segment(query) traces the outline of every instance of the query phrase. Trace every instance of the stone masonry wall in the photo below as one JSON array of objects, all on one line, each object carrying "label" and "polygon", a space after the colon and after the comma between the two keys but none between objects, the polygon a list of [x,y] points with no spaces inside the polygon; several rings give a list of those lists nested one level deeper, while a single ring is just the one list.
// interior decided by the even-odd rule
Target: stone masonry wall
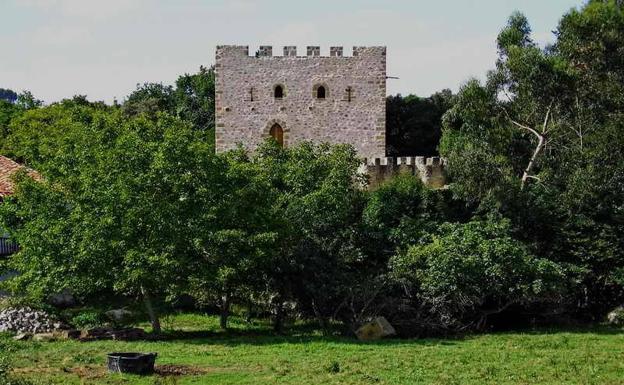
[{"label": "stone masonry wall", "polygon": [[369,181],[368,188],[374,189],[399,174],[408,174],[418,176],[425,185],[432,188],[441,188],[445,187],[446,183],[445,167],[446,163],[444,159],[439,157],[432,157],[428,158],[422,157],[401,157],[397,158],[391,157],[366,159],[360,171],[368,175]]},{"label": "stone masonry wall", "polygon": [[[239,144],[252,151],[268,136],[271,126],[277,122],[284,130],[284,145],[288,146],[306,140],[315,142],[346,143],[352,144],[363,158],[385,158],[386,47],[354,47],[352,56],[343,56],[342,47],[330,47],[330,57],[320,57],[320,47],[306,47],[307,56],[297,56],[297,47],[284,47],[284,56],[272,56],[272,46],[261,46],[257,57],[249,55],[248,46],[218,46],[216,52],[216,151],[221,152],[235,148]],[[316,99],[314,91],[320,84],[326,88],[326,99]],[[274,87],[280,84],[284,90],[284,98],[274,99]],[[349,98],[348,87],[352,90]]]}]

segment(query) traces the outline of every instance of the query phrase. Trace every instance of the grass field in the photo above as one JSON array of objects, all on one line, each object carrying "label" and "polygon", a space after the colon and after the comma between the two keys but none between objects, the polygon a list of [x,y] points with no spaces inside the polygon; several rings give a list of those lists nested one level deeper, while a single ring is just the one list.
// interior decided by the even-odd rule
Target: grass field
[{"label": "grass field", "polygon": [[[499,333],[452,339],[389,340],[367,343],[344,337],[325,337],[312,331],[298,330],[287,336],[273,336],[261,323],[251,327],[235,322],[233,331],[226,333],[217,332],[217,320],[213,317],[186,314],[168,318],[164,325],[189,332],[167,341],[120,342],[110,341],[87,342],[65,341],[43,343],[14,341],[5,334],[0,339],[11,348],[15,374],[37,380],[42,383],[71,384],[374,384],[624,384],[624,333],[617,329],[600,328],[578,331],[544,331]],[[157,352],[161,375],[143,377],[105,373],[105,353],[113,351]]]}]

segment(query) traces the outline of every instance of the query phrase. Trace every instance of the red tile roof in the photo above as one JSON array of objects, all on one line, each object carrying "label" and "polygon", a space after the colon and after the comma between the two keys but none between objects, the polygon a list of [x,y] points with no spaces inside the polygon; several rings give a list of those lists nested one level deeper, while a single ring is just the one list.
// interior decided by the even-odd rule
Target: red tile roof
[{"label": "red tile roof", "polygon": [[12,195],[15,191],[15,187],[12,178],[13,174],[22,169],[28,170],[30,175],[36,178],[39,177],[37,173],[33,171],[28,169],[24,166],[10,159],[0,155],[0,197]]}]

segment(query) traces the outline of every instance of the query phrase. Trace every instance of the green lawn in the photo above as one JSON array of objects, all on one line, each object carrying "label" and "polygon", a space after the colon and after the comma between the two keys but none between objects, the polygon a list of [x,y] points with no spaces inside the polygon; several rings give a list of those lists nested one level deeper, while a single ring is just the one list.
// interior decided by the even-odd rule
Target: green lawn
[{"label": "green lawn", "polygon": [[[154,342],[116,342],[112,341],[86,342],[66,341],[45,343],[13,341],[6,335],[0,337],[12,347],[16,374],[49,383],[68,384],[313,384],[581,384],[624,384],[624,333],[617,329],[599,328],[583,331],[552,331],[499,333],[454,339],[387,340],[371,343],[364,343],[345,337],[325,337],[313,332],[300,331],[286,337],[274,336],[260,325],[244,330],[240,323],[234,324],[235,330],[226,334],[217,332],[216,318],[193,315],[182,315],[168,319],[166,325],[190,332],[183,338]],[[165,377],[156,375],[147,377],[107,374],[105,370],[105,354],[112,351],[158,352],[157,365],[167,365],[167,371],[184,371],[190,374]],[[193,335],[192,330],[204,331]]]}]

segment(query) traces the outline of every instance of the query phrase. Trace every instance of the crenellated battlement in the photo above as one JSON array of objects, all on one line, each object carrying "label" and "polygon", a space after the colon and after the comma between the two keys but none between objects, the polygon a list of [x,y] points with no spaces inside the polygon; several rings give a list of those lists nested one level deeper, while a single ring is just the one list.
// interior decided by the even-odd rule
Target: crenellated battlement
[{"label": "crenellated battlement", "polygon": [[[355,57],[366,55],[373,55],[386,56],[386,47],[380,46],[354,46],[351,52],[352,56],[344,56],[344,50],[342,46],[331,46],[329,50],[329,56],[321,56],[321,46],[305,46],[306,56],[298,56],[298,46],[284,46],[282,50],[283,56],[273,56],[273,46],[263,45],[250,57],[265,58],[275,57],[300,58]],[[217,58],[224,55],[250,56],[249,46],[229,45],[221,45],[217,47]]]},{"label": "crenellated battlement", "polygon": [[364,171],[369,177],[369,187],[373,188],[397,175],[406,173],[419,176],[423,183],[428,186],[435,188],[440,188],[446,186],[445,168],[446,162],[443,158],[437,157],[388,157],[369,159],[365,159],[362,166]]}]

